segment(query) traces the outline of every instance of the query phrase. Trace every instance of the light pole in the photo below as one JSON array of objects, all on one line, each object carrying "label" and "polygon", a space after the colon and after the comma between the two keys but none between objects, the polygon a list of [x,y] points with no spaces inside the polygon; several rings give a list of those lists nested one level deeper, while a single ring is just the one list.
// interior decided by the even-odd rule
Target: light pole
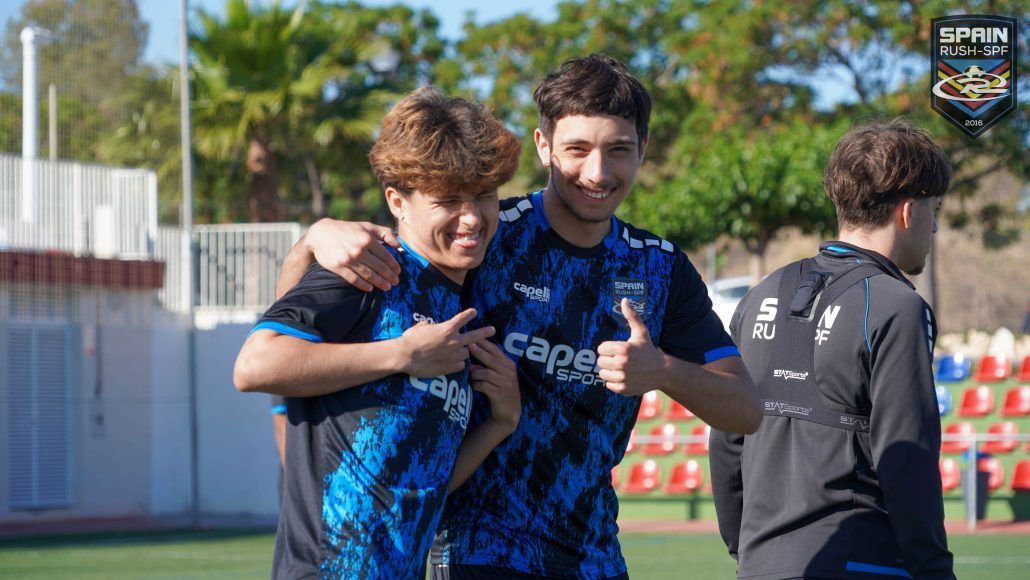
[{"label": "light pole", "polygon": [[39,143],[38,134],[39,116],[38,43],[52,39],[54,34],[44,29],[35,27],[24,27],[20,34],[23,53],[22,110],[22,171],[21,220],[27,224],[33,223],[35,218],[35,172]]},{"label": "light pole", "polygon": [[190,98],[188,64],[188,0],[179,0],[180,89],[180,126],[183,196],[180,217],[182,232],[182,254],[183,274],[182,287],[185,295],[187,318],[187,363],[189,403],[191,495],[191,520],[194,527],[199,527],[201,514],[199,466],[199,437],[195,314],[194,277],[193,223]]}]

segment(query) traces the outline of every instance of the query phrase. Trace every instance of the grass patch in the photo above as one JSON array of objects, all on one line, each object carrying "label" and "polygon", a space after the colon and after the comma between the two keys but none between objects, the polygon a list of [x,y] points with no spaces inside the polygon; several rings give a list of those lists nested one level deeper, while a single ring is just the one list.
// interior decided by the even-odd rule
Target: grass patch
[{"label": "grass patch", "polygon": [[[62,578],[100,579],[177,579],[268,578],[275,536],[268,532],[243,531],[163,532],[66,536],[0,542],[0,577],[25,579]],[[633,580],[662,579],[687,575],[695,579],[735,577],[735,563],[727,556],[720,538],[713,534],[662,534],[635,533],[619,535]],[[954,535],[949,540],[956,557],[956,574],[963,579],[1023,578],[1030,564],[1027,536],[987,535],[982,536]]]}]

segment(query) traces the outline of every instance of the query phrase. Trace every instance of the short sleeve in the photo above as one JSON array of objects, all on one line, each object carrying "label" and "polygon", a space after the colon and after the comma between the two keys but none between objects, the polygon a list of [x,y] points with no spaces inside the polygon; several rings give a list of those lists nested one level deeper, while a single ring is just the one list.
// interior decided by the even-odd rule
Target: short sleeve
[{"label": "short sleeve", "polygon": [[659,346],[666,352],[680,359],[697,364],[707,364],[726,357],[741,355],[726,331],[722,322],[714,312],[707,288],[698,273],[685,254],[679,252],[672,271],[670,288]]},{"label": "short sleeve", "polygon": [[299,283],[269,308],[255,326],[252,332],[264,329],[314,342],[355,342],[368,338],[355,336],[355,332],[368,317],[378,302],[379,292],[367,293],[357,289],[335,274],[315,264],[305,274]]}]

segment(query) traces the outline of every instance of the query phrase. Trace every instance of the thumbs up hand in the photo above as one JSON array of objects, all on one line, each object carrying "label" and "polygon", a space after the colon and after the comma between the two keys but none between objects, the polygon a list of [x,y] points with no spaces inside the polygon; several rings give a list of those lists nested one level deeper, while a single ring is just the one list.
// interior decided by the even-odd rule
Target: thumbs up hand
[{"label": "thumbs up hand", "polygon": [[620,304],[622,312],[630,326],[630,336],[627,341],[606,341],[598,347],[597,366],[600,370],[598,376],[606,382],[606,387],[613,392],[628,396],[641,395],[662,386],[666,367],[666,356],[660,349],[653,345],[648,329],[639,315],[631,305],[628,299],[624,298]]}]

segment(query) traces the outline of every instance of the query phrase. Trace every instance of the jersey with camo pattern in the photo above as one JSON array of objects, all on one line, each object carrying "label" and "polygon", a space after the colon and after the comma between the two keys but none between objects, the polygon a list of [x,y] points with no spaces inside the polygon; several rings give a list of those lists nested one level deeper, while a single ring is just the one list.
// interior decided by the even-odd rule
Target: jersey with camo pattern
[{"label": "jersey with camo pattern", "polygon": [[[284,496],[277,534],[273,578],[415,578],[424,575],[425,560],[446,496],[458,448],[467,426],[472,400],[467,370],[447,376],[420,378],[399,374],[318,397],[287,399],[287,444]],[[317,265],[312,267],[297,286],[272,306],[255,327],[315,342],[371,342],[395,338],[420,321],[443,322],[461,311],[460,288],[411,250],[395,253],[402,268],[401,283],[388,291],[362,292]]]},{"label": "jersey with camo pattern", "polygon": [[[620,298],[628,298],[647,326],[654,341],[671,355],[700,364],[739,354],[712,310],[706,288],[688,259],[674,244],[612,217],[612,231],[596,248],[582,249],[569,244],[552,230],[544,213],[541,192],[502,201],[501,223],[483,264],[472,279],[470,299],[485,322],[495,326],[501,347],[517,362],[524,411],[517,429],[448,500],[432,554],[433,564],[489,565],[526,573],[603,579],[626,571],[617,536],[618,502],[610,480],[611,469],[621,461],[641,400],[608,391],[598,376],[596,348],[606,340],[626,340],[630,332],[619,307]],[[475,402],[470,429],[489,416],[488,406]]]}]

